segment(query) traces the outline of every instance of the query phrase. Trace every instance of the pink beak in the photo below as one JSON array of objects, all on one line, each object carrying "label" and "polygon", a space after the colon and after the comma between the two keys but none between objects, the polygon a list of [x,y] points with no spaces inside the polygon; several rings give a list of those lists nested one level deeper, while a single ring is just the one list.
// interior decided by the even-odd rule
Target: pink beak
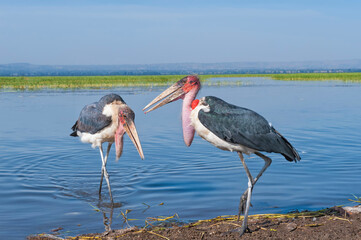
[{"label": "pink beak", "polygon": [[123,149],[123,136],[126,132],[135,146],[142,160],[143,158],[144,160],[144,156],[137,131],[133,120],[128,118],[125,119],[121,117],[119,117],[119,123],[115,136],[116,157],[116,159],[119,159],[122,153]]}]

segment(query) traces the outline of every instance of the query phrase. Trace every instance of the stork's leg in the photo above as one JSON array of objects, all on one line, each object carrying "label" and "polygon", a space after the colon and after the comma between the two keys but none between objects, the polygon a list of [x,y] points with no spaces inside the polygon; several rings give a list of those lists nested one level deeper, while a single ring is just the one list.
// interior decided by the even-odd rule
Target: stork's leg
[{"label": "stork's leg", "polygon": [[247,175],[248,179],[247,199],[246,206],[244,213],[244,219],[242,225],[243,226],[239,229],[237,229],[234,231],[240,232],[241,237],[244,234],[248,228],[248,213],[249,211],[251,198],[253,186],[254,184],[254,180],[244,160],[242,153],[238,152],[238,154],[240,158]]},{"label": "stork's leg", "polygon": [[[258,174],[256,178],[254,179],[252,189],[253,187],[262,175],[265,170],[271,165],[272,161],[270,158],[258,152],[255,152],[256,155],[262,158],[265,162],[264,166]],[[240,215],[245,212],[247,200],[248,194],[249,189],[247,187],[247,189],[243,194],[241,197],[239,207],[238,217],[238,221],[239,221]]]},{"label": "stork's leg", "polygon": [[[106,162],[109,152],[108,150],[110,150],[111,144],[109,143],[108,145],[107,154],[105,158],[104,159],[102,146],[103,145],[99,146],[101,158],[102,160],[102,175],[104,175],[108,186],[109,194],[111,201],[112,205],[113,203],[113,198],[112,196],[108,173],[106,169]],[[98,195],[101,196],[101,194]]]},{"label": "stork's leg", "polygon": [[[102,148],[101,150],[102,162],[101,177],[99,191],[99,196],[101,195],[102,183],[103,182],[104,170],[106,166],[108,157],[112,144],[112,143],[109,142],[108,144],[107,151],[104,161],[103,162],[103,157]],[[105,161],[105,165],[104,163]]]}]

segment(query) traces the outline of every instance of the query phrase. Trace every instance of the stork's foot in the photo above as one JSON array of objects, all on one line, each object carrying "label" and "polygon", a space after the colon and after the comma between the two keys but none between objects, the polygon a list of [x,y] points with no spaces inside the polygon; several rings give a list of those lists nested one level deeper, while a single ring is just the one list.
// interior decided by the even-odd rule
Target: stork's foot
[{"label": "stork's foot", "polygon": [[[244,214],[246,209],[246,207],[248,196],[248,188],[243,194],[240,199],[239,208],[237,221],[241,220],[240,219],[240,215]],[[249,205],[252,207],[252,204]]]},{"label": "stork's foot", "polygon": [[101,234],[102,237],[105,237],[111,233],[112,231],[109,226],[109,230],[108,228],[104,233]]},{"label": "stork's foot", "polygon": [[236,233],[234,232],[241,234],[238,236],[242,236],[245,233],[251,233],[251,230],[247,227],[243,227],[242,225],[242,227],[231,230],[224,233],[223,235],[226,235],[232,233]]}]

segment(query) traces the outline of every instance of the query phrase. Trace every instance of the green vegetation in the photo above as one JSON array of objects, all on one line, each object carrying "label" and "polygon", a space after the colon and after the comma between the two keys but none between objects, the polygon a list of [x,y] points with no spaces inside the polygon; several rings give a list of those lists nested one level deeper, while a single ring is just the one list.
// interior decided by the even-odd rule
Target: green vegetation
[{"label": "green vegetation", "polygon": [[265,77],[270,78],[276,80],[281,80],[290,81],[294,80],[301,81],[320,81],[337,80],[349,82],[361,82],[361,72],[354,72],[352,73],[295,73],[289,74],[291,73],[281,74],[239,74],[217,75],[202,75],[201,78],[206,79],[216,77]]},{"label": "green vegetation", "polygon": [[358,196],[353,195],[355,199],[347,199],[350,201],[357,203],[361,203],[361,197],[356,197]]},{"label": "green vegetation", "polygon": [[[52,76],[30,77],[0,77],[0,89],[6,89],[27,90],[45,88],[76,89],[77,88],[106,88],[126,86],[159,86],[168,85],[184,77],[184,75],[161,75],[127,76],[121,76]],[[224,78],[235,77],[266,77],[278,80],[291,80],[310,81],[333,80],[338,80],[350,82],[361,82],[361,72],[355,73],[308,73],[286,74],[239,74],[217,75],[200,75],[201,80],[206,84],[210,84],[207,80],[211,78],[220,77]],[[241,84],[238,82],[228,82],[225,80],[214,84],[226,85],[231,84]]]},{"label": "green vegetation", "polygon": [[273,79],[278,80],[296,80],[309,81],[334,80],[338,80],[350,82],[361,82],[361,72],[356,72],[352,73],[306,73],[286,74],[272,74],[269,76]]},{"label": "green vegetation", "polygon": [[157,76],[69,76],[52,76],[30,77],[0,77],[0,88],[7,88],[21,90],[31,89],[50,88],[70,89],[81,88],[109,88],[119,86],[152,86],[165,85],[169,82],[173,82],[181,78],[183,76],[176,75],[172,75],[168,76],[164,75]]}]

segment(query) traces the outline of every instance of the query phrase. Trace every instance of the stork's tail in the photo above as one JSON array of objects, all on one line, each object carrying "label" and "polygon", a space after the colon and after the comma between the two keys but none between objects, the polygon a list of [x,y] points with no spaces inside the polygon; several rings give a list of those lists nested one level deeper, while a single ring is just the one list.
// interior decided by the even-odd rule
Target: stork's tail
[{"label": "stork's tail", "polygon": [[77,133],[77,125],[78,121],[76,121],[74,125],[73,125],[71,129],[74,131],[70,134],[70,136],[77,137],[78,136]]},{"label": "stork's tail", "polygon": [[285,151],[280,153],[285,157],[286,160],[290,161],[294,161],[296,162],[301,160],[301,158],[297,151],[286,138],[281,135],[277,130],[274,131],[280,136],[283,141],[285,145],[284,144],[284,149]]}]

